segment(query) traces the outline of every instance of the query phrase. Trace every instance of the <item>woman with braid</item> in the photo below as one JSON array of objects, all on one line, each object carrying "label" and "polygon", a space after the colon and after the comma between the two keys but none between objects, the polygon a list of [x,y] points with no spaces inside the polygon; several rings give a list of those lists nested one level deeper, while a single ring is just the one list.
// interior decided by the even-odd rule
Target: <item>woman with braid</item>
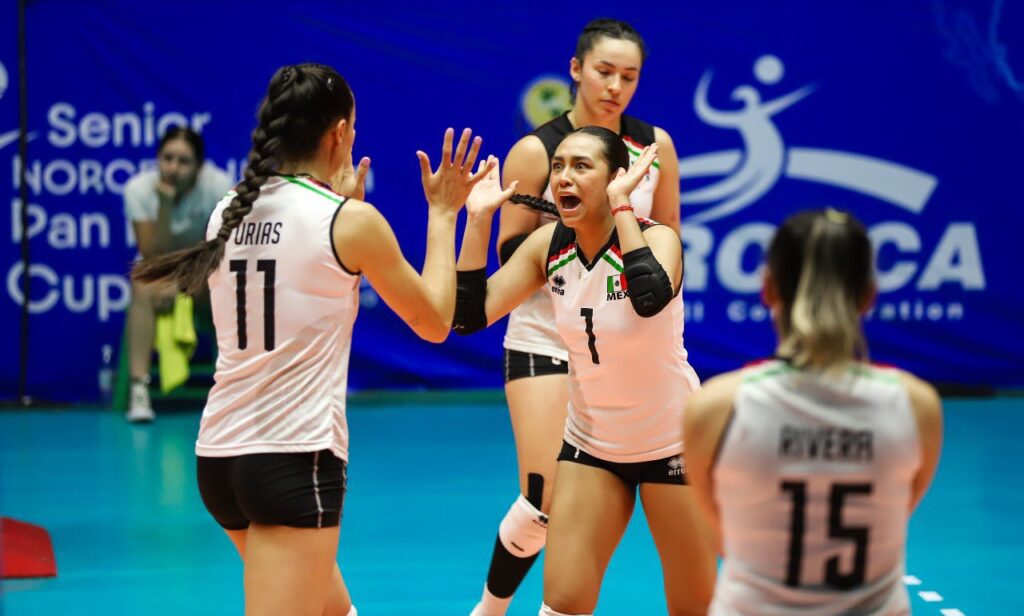
[{"label": "woman with braid", "polygon": [[714,615],[824,614],[899,615],[911,613],[903,579],[907,522],[935,474],[941,446],[941,402],[933,387],[906,372],[869,365],[860,319],[874,302],[873,253],[865,227],[850,215],[832,209],[802,212],[788,218],[777,231],[767,252],[762,297],[771,310],[779,340],[775,359],[716,377],[689,401],[685,423],[689,474],[700,505],[718,531],[725,559],[710,611]]},{"label": "woman with braid", "polygon": [[[520,493],[500,523],[483,595],[472,616],[504,616],[513,595],[545,543],[546,521],[550,506],[557,454],[566,417],[568,354],[555,326],[550,293],[538,292],[511,313],[505,338],[505,387],[518,460]],[[553,200],[548,187],[549,161],[561,139],[577,127],[592,125],[605,127],[621,137],[634,163],[643,147],[658,143],[659,159],[635,189],[630,199],[638,216],[652,218],[678,233],[680,209],[678,159],[669,133],[624,113],[636,91],[647,50],[638,32],[626,22],[599,18],[587,24],[580,35],[569,69],[575,88],[574,108],[517,141],[506,158],[505,185],[518,180],[521,193]],[[498,239],[500,260],[504,263],[533,230],[554,220],[553,216],[522,207],[505,207],[501,213]]]},{"label": "woman with braid", "polygon": [[[146,260],[135,267],[134,278],[146,281],[171,280],[188,293],[197,290],[208,277],[219,352],[215,381],[202,416],[196,448],[199,489],[205,505],[235,545],[244,561],[246,615],[356,615],[336,562],[348,453],[345,398],[351,334],[359,302],[359,277],[365,275],[385,302],[422,338],[438,343],[447,337],[455,307],[454,242],[456,216],[472,186],[487,172],[471,173],[481,141],[464,131],[452,158],[453,130],[446,131],[440,167],[433,173],[426,153],[417,152],[428,207],[427,248],[422,275],[407,263],[387,222],[375,208],[361,200],[368,159],[352,168],[355,106],[352,92],[339,74],[328,66],[307,64],[283,67],[274,74],[260,107],[245,179],[216,207],[203,243],[189,249]],[[340,194],[325,182],[336,177]]]},{"label": "woman with braid", "polygon": [[471,333],[494,323],[542,287],[553,303],[553,321],[568,350],[569,403],[553,490],[545,560],[542,616],[581,615],[594,612],[605,569],[631,517],[638,491],[663,567],[665,592],[670,615],[706,613],[715,577],[715,557],[710,531],[699,522],[683,463],[682,415],[688,396],[700,386],[683,347],[682,248],[674,229],[636,216],[631,196],[653,167],[659,147],[647,146],[631,167],[627,148],[618,134],[603,127],[583,127],[564,137],[552,157],[548,184],[557,206],[532,196],[514,195],[511,200],[556,211],[561,221],[535,230],[496,273],[487,279],[485,269],[497,184],[496,171],[473,190],[467,203],[468,221],[458,263],[458,289],[454,328],[457,333]]}]

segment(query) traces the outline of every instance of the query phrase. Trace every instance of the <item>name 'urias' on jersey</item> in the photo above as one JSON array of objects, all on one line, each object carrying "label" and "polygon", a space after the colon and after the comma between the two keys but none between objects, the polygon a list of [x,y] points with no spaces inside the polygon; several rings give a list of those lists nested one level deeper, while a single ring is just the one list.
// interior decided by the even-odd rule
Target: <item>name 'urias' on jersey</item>
[{"label": "name 'urias' on jersey", "polygon": [[[570,401],[565,433],[566,442],[598,458],[613,462],[638,462],[655,460],[682,453],[682,413],[688,396],[699,387],[699,379],[688,362],[683,342],[683,301],[679,292],[663,310],[649,319],[638,316],[631,302],[616,230],[589,263],[577,247],[575,232],[559,222],[555,228],[548,254],[546,292],[553,300],[555,323],[569,353]],[[646,219],[638,219],[642,231],[657,223]]]}]

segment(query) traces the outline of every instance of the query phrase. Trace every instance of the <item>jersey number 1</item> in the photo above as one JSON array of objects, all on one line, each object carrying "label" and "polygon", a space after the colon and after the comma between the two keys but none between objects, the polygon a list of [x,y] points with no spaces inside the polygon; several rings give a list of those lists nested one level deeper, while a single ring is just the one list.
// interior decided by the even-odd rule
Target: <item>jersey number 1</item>
[{"label": "jersey number 1", "polygon": [[594,332],[593,315],[593,308],[581,308],[581,316],[585,318],[586,331],[588,338],[588,346],[591,354],[592,362],[595,364],[600,364],[598,352],[596,346],[596,336]]},{"label": "jersey number 1", "polygon": [[[873,484],[867,483],[852,484],[836,483],[831,488],[829,512],[829,538],[853,540],[855,547],[852,570],[847,573],[839,573],[839,556],[830,557],[826,562],[825,581],[831,587],[842,590],[852,589],[863,584],[867,566],[867,549],[869,537],[869,527],[848,527],[842,525],[842,509],[847,495],[871,495]],[[790,493],[792,500],[792,512],[786,585],[792,587],[799,587],[803,552],[807,497],[807,481],[783,481],[780,486],[782,491]]]},{"label": "jersey number 1", "polygon": [[[275,347],[275,298],[276,260],[261,260],[256,260],[256,271],[264,273],[263,299],[264,335],[264,349],[271,352]],[[237,326],[238,346],[242,351],[248,347],[247,327],[246,290],[248,260],[230,260],[230,271],[236,274]]]}]

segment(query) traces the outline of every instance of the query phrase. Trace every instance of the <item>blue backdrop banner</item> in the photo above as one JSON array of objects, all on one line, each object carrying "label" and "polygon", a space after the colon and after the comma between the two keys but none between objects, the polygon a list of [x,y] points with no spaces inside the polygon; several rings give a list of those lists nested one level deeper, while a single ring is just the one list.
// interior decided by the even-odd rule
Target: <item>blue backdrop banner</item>
[{"label": "blue backdrop banner", "polygon": [[[35,0],[27,5],[29,102],[29,225],[19,224],[17,3],[7,3],[0,13],[0,314],[4,327],[4,353],[0,354],[0,398],[14,397],[17,387],[22,232],[30,235],[31,257],[29,392],[43,398],[72,401],[96,400],[104,346],[118,350],[131,291],[126,272],[136,252],[123,212],[122,189],[131,174],[154,163],[156,140],[169,125],[188,124],[206,136],[209,159],[237,178],[247,152],[256,107],[272,72],[282,64],[314,60],[333,65],[348,79],[356,95],[358,114],[356,156],[371,156],[373,171],[367,198],[389,218],[410,261],[422,263],[426,216],[414,150],[438,152],[444,128],[469,126],[484,137],[485,152],[503,156],[517,138],[564,107],[570,62],[579,30],[592,17],[611,15],[630,20],[644,36],[651,52],[629,112],[669,131],[680,153],[687,343],[693,365],[703,378],[772,352],[773,336],[759,293],[763,249],[778,222],[797,209],[830,205],[854,211],[868,226],[877,251],[878,302],[866,321],[873,359],[898,364],[934,381],[995,386],[1024,385],[1024,329],[1020,231],[1024,226],[1019,177],[1024,161],[1024,8],[1001,0],[912,2],[677,3],[627,15],[619,3],[593,2],[577,13],[528,14],[519,6],[469,3],[389,5],[323,2],[280,4],[183,1],[160,3]],[[481,334],[436,345],[420,342],[365,284],[350,370],[353,387],[489,387],[501,384],[501,323]]]}]

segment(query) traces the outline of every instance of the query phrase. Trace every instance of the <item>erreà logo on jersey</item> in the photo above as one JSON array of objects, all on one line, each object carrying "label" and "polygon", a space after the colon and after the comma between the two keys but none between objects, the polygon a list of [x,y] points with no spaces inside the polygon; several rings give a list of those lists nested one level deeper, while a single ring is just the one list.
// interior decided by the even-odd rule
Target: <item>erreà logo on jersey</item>
[{"label": "erre\u00e0 logo on jersey", "polygon": [[668,460],[668,468],[669,466],[668,475],[671,476],[680,476],[685,474],[685,464],[683,461],[681,456],[674,456]]},{"label": "erre\u00e0 logo on jersey", "polygon": [[[686,267],[685,291],[705,291],[713,279],[728,292],[755,295],[761,288],[763,264],[743,257],[750,252],[763,254],[778,222],[744,221],[731,225],[719,223],[742,212],[785,181],[809,182],[841,189],[836,198],[830,191],[829,201],[818,204],[844,207],[842,193],[859,195],[855,203],[866,198],[889,205],[894,218],[869,224],[869,235],[876,252],[898,255],[876,265],[876,280],[880,295],[876,310],[868,317],[883,320],[923,321],[956,320],[964,318],[964,305],[958,301],[936,301],[931,295],[887,301],[885,294],[892,292],[934,292],[944,285],[958,286],[966,292],[985,289],[985,277],[976,229],[973,222],[949,222],[940,238],[925,240],[914,222],[924,211],[939,185],[939,179],[928,172],[866,154],[788,144],[774,117],[786,111],[787,117],[812,101],[817,84],[806,84],[774,98],[766,97],[759,88],[749,84],[735,85],[730,93],[738,108],[715,107],[708,96],[722,80],[709,68],[696,85],[693,100],[694,113],[710,128],[737,132],[743,147],[704,153],[679,160]],[[781,83],[786,69],[780,58],[765,54],[754,62],[753,74],[763,87]],[[766,320],[770,317],[760,302],[737,299],[725,307],[733,322]],[[693,301],[687,308],[687,319],[700,321],[703,317],[703,305]],[[780,219],[786,212],[774,212]]]}]

